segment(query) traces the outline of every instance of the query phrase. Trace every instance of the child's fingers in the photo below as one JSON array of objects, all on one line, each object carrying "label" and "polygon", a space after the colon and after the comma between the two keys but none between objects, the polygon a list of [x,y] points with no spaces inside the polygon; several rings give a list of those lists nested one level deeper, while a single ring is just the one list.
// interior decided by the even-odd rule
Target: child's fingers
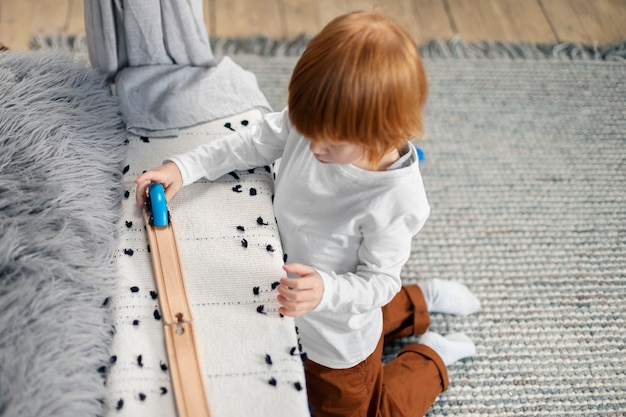
[{"label": "child's fingers", "polygon": [[301,278],[288,278],[284,277],[279,279],[280,285],[286,288],[299,289],[305,289],[303,284],[305,284]]},{"label": "child's fingers", "polygon": [[143,181],[137,185],[136,194],[136,200],[137,206],[142,209],[144,205],[147,198],[147,193],[146,191],[151,182],[149,181]]},{"label": "child's fingers", "polygon": [[319,280],[315,277],[306,277],[308,278],[292,279],[281,279],[280,284],[277,288],[278,292],[285,297],[290,300],[298,302],[305,302],[307,301],[316,300],[318,296],[320,284]]},{"label": "child's fingers", "polygon": [[316,272],[315,269],[314,269],[309,266],[297,263],[291,263],[283,266],[283,269],[288,273],[296,274],[297,275],[302,276]]},{"label": "child's fingers", "polygon": [[286,316],[298,317],[314,309],[320,302],[323,292],[323,281],[314,268],[309,266],[296,263],[283,265],[285,272],[298,275],[298,278],[294,278],[282,277],[279,282],[277,299],[280,305],[279,312]]},{"label": "child's fingers", "polygon": [[[148,196],[147,189],[150,185],[155,183],[159,183],[159,181],[147,180],[137,185],[136,194],[136,199],[138,207],[142,208],[146,201]],[[167,201],[170,201],[173,196],[179,191],[180,185],[172,183],[173,184],[162,183],[164,187],[165,195]]]},{"label": "child's fingers", "polygon": [[[306,288],[297,288],[293,285],[297,284],[290,284],[282,280],[279,282],[282,284],[277,287],[277,292],[288,300],[293,301],[297,301],[301,300],[303,290],[306,291]],[[297,298],[300,297],[300,299]]]},{"label": "child's fingers", "polygon": [[139,185],[139,184],[147,182],[151,182],[151,179],[153,175],[153,171],[146,171],[137,177],[134,182]]},{"label": "child's fingers", "polygon": [[168,201],[179,191],[182,186],[182,178],[176,165],[170,162],[145,172],[137,177],[135,180],[137,187],[136,200],[139,207],[141,208],[147,199],[147,194],[146,190],[149,185],[155,183],[159,183],[163,185],[166,199]]},{"label": "child's fingers", "polygon": [[137,184],[136,191],[136,199],[138,207],[142,208],[144,204],[147,199],[147,188],[152,184],[159,183],[163,184],[166,192],[166,199],[169,200],[167,190],[167,185],[163,183],[167,182],[167,177],[164,176],[155,171],[149,171],[136,178],[135,182]]},{"label": "child's fingers", "polygon": [[180,173],[176,165],[172,162],[168,162],[162,165],[151,169],[138,176],[135,180],[135,183],[138,184],[147,181],[154,183],[161,183],[165,185],[168,185],[174,181],[178,175],[180,178]]},{"label": "child's fingers", "polygon": [[285,316],[296,317],[300,316],[311,310],[314,306],[309,302],[298,302],[290,300],[285,297],[281,295],[278,295],[277,299],[280,305],[279,312]]},{"label": "child's fingers", "polygon": [[180,184],[174,183],[168,184],[170,185],[165,186],[165,196],[167,201],[170,201],[173,196],[179,191],[181,187]]},{"label": "child's fingers", "polygon": [[135,179],[135,184],[139,184],[147,182],[150,183],[163,183],[169,180],[168,176],[163,172],[157,168],[146,172],[142,174]]}]

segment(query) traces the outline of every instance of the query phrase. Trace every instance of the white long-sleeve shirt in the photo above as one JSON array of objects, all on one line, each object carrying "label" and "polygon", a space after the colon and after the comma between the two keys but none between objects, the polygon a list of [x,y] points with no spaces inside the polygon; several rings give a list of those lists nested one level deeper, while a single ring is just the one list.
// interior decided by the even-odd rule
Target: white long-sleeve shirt
[{"label": "white long-sleeve shirt", "polygon": [[260,124],[206,144],[188,153],[170,158],[181,170],[184,186],[204,177],[213,180],[233,170],[241,170],[269,164],[282,157],[275,183],[274,208],[283,247],[289,261],[313,266],[323,279],[324,289],[322,300],[314,310],[296,319],[303,348],[312,361],[331,368],[349,368],[361,362],[373,352],[382,334],[382,308],[401,288],[400,271],[410,254],[412,237],[421,229],[430,212],[414,148],[410,145],[408,162],[401,168],[385,171],[368,171],[351,165],[323,164],[315,159],[309,148],[309,141],[292,127],[286,110],[266,115]]}]

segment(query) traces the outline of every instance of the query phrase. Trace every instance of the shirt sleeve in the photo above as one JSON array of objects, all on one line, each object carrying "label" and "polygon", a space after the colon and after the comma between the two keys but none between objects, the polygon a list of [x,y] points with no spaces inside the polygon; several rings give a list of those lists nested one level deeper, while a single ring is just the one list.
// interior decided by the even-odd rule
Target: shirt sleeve
[{"label": "shirt sleeve", "polygon": [[192,183],[203,177],[214,180],[234,170],[243,170],[271,164],[281,157],[288,137],[293,128],[289,120],[287,107],[282,112],[266,114],[261,123],[204,144],[189,152],[171,157],[166,160],[176,163],[182,175],[184,186]]},{"label": "shirt sleeve", "polygon": [[343,313],[360,314],[383,306],[390,302],[400,289],[402,285],[401,274],[402,267],[407,261],[410,255],[413,236],[420,230],[429,214],[429,208],[427,204],[420,213],[397,219],[385,230],[370,234],[365,233],[358,252],[360,263],[354,273],[339,274],[332,272],[317,270],[324,282],[324,294],[315,311],[330,310]]}]

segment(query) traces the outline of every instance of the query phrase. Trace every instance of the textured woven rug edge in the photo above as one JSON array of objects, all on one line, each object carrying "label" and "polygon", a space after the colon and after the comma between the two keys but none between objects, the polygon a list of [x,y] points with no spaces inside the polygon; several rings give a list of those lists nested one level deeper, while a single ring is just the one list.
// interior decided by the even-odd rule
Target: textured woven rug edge
[{"label": "textured woven rug edge", "polygon": [[[626,39],[604,46],[567,42],[543,44],[524,42],[517,43],[511,42],[492,42],[488,41],[474,42],[465,42],[460,35],[456,35],[451,40],[434,39],[420,46],[420,51],[423,57],[428,58],[502,59],[539,59],[621,61],[626,61]],[[210,38],[212,50],[216,56],[244,54],[270,57],[277,56],[300,56],[313,35],[302,34],[291,39],[279,40],[263,35],[241,38]],[[54,34],[47,36],[37,35],[31,42],[31,49],[56,49],[71,53],[87,52],[87,44],[85,35]]]}]

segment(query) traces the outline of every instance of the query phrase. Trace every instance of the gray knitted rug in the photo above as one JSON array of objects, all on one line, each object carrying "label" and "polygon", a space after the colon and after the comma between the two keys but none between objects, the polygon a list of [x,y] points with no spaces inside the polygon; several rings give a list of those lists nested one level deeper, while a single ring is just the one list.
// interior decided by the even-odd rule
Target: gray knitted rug
[{"label": "gray knitted rug", "polygon": [[[615,44],[602,50],[575,45],[465,44],[457,38],[450,42],[433,42],[422,49],[430,83],[430,95],[426,111],[425,138],[419,145],[425,152],[423,174],[432,207],[431,219],[415,240],[412,255],[403,274],[407,282],[434,277],[460,281],[469,286],[482,301],[483,311],[471,317],[433,316],[431,330],[444,334],[465,331],[477,344],[477,355],[450,367],[450,387],[438,399],[427,416],[615,416],[626,414],[626,43]],[[285,106],[288,79],[306,38],[283,44],[257,38],[246,42],[214,41],[216,54],[225,53],[256,74],[261,87],[276,110]],[[386,347],[385,360],[391,359],[409,339]]]}]

